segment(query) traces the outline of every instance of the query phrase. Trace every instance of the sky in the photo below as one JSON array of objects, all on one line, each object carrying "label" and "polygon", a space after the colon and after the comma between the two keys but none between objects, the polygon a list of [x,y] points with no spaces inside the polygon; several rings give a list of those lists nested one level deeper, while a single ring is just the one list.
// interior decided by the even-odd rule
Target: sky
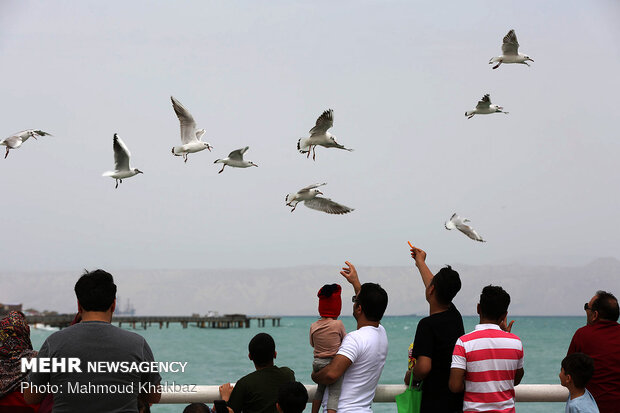
[{"label": "sky", "polygon": [[[54,136],[32,139],[0,161],[1,189],[0,271],[37,271],[93,268],[120,269],[265,268],[314,265],[338,265],[346,259],[365,266],[409,265],[408,240],[428,251],[431,263],[580,265],[599,257],[620,257],[618,222],[620,137],[617,130],[617,101],[620,90],[620,3],[613,1],[483,1],[446,3],[415,1],[279,1],[261,2],[67,1],[41,2],[8,0],[0,3],[0,139],[30,127],[50,132]],[[179,124],[169,101],[172,94],[191,111],[214,151],[191,154],[187,163],[169,152],[180,141]],[[323,191],[326,197],[356,209],[348,215],[334,216],[299,206],[293,214],[285,205],[285,195],[314,182],[328,182]],[[330,132],[354,153],[318,147],[315,162],[296,151],[297,139],[307,136],[317,117],[328,108],[334,109],[334,125]],[[112,135],[117,132],[132,152],[131,164],[144,172],[114,188],[114,180],[100,174],[113,168]],[[530,67],[509,64],[492,71],[489,58],[499,55],[502,37],[514,28],[522,51],[534,59]],[[260,167],[219,171],[214,161],[243,146],[251,147],[245,156]],[[443,226],[454,212],[466,218],[487,241],[481,244]],[[479,115],[467,120],[464,114],[486,93],[510,114]]]}]

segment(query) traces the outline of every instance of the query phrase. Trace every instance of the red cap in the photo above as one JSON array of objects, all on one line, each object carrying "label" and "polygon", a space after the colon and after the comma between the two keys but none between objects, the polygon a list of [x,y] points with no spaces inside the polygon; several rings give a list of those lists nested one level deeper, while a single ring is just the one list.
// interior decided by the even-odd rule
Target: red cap
[{"label": "red cap", "polygon": [[340,314],[342,305],[341,298],[341,286],[337,284],[326,284],[321,288],[317,294],[319,301],[318,309],[319,313],[322,317],[326,317],[337,318]]}]

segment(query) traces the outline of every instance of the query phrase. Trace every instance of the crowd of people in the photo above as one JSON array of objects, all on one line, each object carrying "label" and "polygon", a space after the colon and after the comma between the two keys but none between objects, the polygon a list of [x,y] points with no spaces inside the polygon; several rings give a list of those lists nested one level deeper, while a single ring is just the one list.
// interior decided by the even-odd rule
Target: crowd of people
[{"label": "crowd of people", "polygon": [[[151,350],[144,337],[111,325],[116,302],[116,287],[112,275],[101,269],[83,274],[74,286],[79,314],[72,325],[49,336],[38,351],[33,351],[26,317],[21,312],[12,312],[0,321],[0,413],[97,412],[149,412],[150,406],[161,399],[161,376],[156,371],[75,372],[68,369],[23,372],[22,360],[43,359],[77,359],[81,362],[120,361],[147,363],[155,361]],[[423,282],[429,315],[419,321],[410,352],[409,365],[404,377],[405,384],[419,386],[422,391],[421,412],[447,413],[464,412],[515,412],[515,388],[524,376],[524,353],[520,338],[511,332],[514,322],[507,319],[510,296],[501,286],[488,285],[482,289],[477,309],[480,321],[472,332],[465,333],[461,314],[452,301],[461,289],[460,275],[448,265],[433,275],[426,263],[426,252],[413,246],[411,254]],[[353,315],[357,323],[355,330],[347,333],[339,318],[342,307],[342,287],[337,284],[324,285],[318,293],[320,319],[310,326],[310,343],[314,349],[311,379],[318,385],[311,406],[312,413],[317,413],[322,406],[329,413],[369,412],[388,352],[388,338],[381,321],[388,304],[388,294],[378,283],[361,283],[354,265],[347,261],[340,274],[353,286]],[[598,291],[584,306],[588,324],[576,331],[560,366],[559,381],[569,392],[565,410],[571,413],[581,412],[620,413],[620,331],[618,301],[610,292]],[[298,381],[290,368],[275,366],[276,344],[269,334],[259,333],[249,341],[248,356],[256,369],[232,384],[227,382],[219,387],[220,399],[211,407],[203,403],[192,403],[184,408],[183,413],[278,412],[295,413],[304,411],[309,401],[306,387]],[[122,386],[129,391],[110,394],[62,391],[75,382]]]}]

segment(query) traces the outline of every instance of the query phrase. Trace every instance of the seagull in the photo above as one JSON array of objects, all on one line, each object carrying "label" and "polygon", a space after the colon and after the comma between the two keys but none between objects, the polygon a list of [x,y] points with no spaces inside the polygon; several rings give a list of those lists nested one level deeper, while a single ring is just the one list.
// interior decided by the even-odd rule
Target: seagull
[{"label": "seagull", "polygon": [[122,183],[122,179],[128,178],[143,172],[136,168],[131,168],[129,164],[131,154],[124,142],[120,139],[116,133],[113,135],[113,144],[115,167],[115,171],[108,171],[103,173],[102,176],[108,176],[113,178],[116,180],[116,184],[115,188],[118,188],[119,183]]},{"label": "seagull", "polygon": [[250,148],[247,145],[246,147],[232,151],[227,158],[222,159],[218,159],[213,163],[222,163],[224,164],[222,168],[218,173],[222,173],[226,165],[233,167],[241,168],[245,168],[253,166],[259,167],[251,161],[243,161],[243,154]]},{"label": "seagull", "polygon": [[324,194],[316,188],[327,184],[325,183],[316,183],[300,189],[297,193],[288,194],[285,199],[286,205],[292,207],[291,212],[295,210],[298,203],[303,201],[306,207],[331,214],[345,214],[355,210],[353,209],[337,203],[328,198],[318,197]]},{"label": "seagull", "polygon": [[346,148],[335,141],[335,136],[327,132],[333,125],[333,109],[328,109],[321,114],[317,120],[315,125],[309,132],[311,137],[305,138],[299,138],[297,145],[297,149],[302,153],[308,153],[307,157],[309,158],[311,149],[313,154],[313,160],[315,160],[315,147],[318,145],[328,148],[332,147],[349,151],[353,151],[353,149]]},{"label": "seagull", "polygon": [[493,66],[493,69],[497,69],[502,63],[508,64],[509,63],[515,63],[528,65],[527,60],[534,62],[535,61],[528,56],[518,52],[519,44],[514,30],[510,30],[503,38],[502,51],[502,55],[498,57],[494,57],[490,59],[489,64],[496,63],[497,61],[497,65]]},{"label": "seagull", "polygon": [[464,115],[468,117],[468,119],[472,118],[476,114],[484,114],[499,113],[503,113],[507,114],[510,112],[504,112],[503,107],[496,105],[492,105],[490,99],[490,94],[485,94],[482,98],[477,104],[476,108],[474,110],[466,111]]},{"label": "seagull", "polygon": [[459,230],[470,238],[474,240],[482,242],[486,242],[472,227],[466,224],[466,223],[471,221],[468,219],[463,219],[454,213],[448,222],[447,220],[444,227],[449,230],[457,228]]},{"label": "seagull", "polygon": [[14,134],[4,140],[0,141],[0,145],[6,146],[5,160],[9,153],[9,150],[18,148],[27,140],[32,137],[36,140],[38,136],[53,136],[46,132],[40,130],[28,129]]},{"label": "seagull", "polygon": [[178,100],[171,96],[173,108],[180,122],[182,145],[173,147],[172,150],[172,154],[176,156],[183,156],[185,162],[187,162],[188,154],[201,151],[205,149],[211,150],[213,148],[209,143],[201,141],[200,139],[205,132],[205,129],[196,129],[196,122],[190,113]]}]

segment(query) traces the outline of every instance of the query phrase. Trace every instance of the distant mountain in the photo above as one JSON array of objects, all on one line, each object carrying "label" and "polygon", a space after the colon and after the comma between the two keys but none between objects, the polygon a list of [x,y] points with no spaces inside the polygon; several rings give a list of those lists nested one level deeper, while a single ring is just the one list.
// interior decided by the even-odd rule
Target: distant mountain
[{"label": "distant mountain", "polygon": [[[114,272],[119,294],[124,299],[130,299],[138,314],[159,315],[188,315],[192,313],[204,314],[211,310],[227,313],[237,313],[273,315],[315,315],[318,303],[316,293],[323,284],[337,282],[343,286],[343,315],[351,314],[353,290],[339,274],[340,267],[324,266],[287,268],[231,270],[206,269],[202,270],[118,270]],[[614,258],[600,258],[585,266],[567,267],[514,265],[474,266],[454,264],[453,268],[460,273],[463,287],[454,302],[463,314],[474,314],[482,286],[490,284],[503,286],[511,296],[510,313],[520,315],[583,315],[583,305],[600,289],[609,291],[620,297],[620,261]],[[74,313],[76,307],[73,286],[81,272],[75,273],[65,272],[33,273],[7,272],[0,274],[0,302],[21,303],[28,307]],[[427,310],[422,282],[414,265],[410,267],[359,267],[358,271],[362,282],[370,281],[379,283],[389,292],[388,315],[425,314]],[[434,273],[441,267],[430,265]]]}]

